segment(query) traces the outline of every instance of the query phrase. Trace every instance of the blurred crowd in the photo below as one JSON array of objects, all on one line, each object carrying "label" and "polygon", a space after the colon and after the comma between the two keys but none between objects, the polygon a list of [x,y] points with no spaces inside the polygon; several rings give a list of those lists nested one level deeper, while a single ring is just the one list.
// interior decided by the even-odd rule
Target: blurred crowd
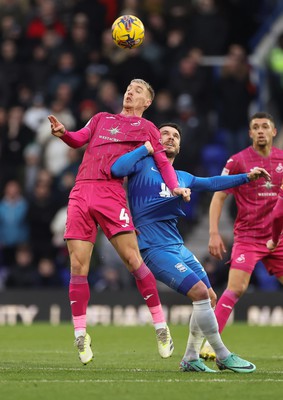
[{"label": "blurred crowd", "polygon": [[[166,121],[176,121],[183,129],[181,153],[174,166],[197,175],[208,176],[220,173],[227,156],[238,151],[249,144],[247,132],[248,119],[251,108],[256,106],[260,88],[254,76],[253,66],[249,62],[249,42],[279,1],[213,0],[0,0],[0,269],[0,288],[23,287],[60,287],[68,285],[69,275],[68,257],[63,239],[67,200],[82,157],[82,151],[70,149],[61,141],[51,136],[48,115],[53,114],[70,130],[78,130],[98,111],[120,113],[123,94],[131,78],[142,78],[151,83],[156,92],[156,98],[145,116],[157,125]],[[133,284],[121,262],[112,251],[106,238],[101,234],[93,259],[93,272],[90,277],[91,284],[99,290],[110,288],[114,290]],[[111,24],[121,14],[137,15],[144,23],[146,31],[144,44],[137,49],[121,50],[112,41]],[[283,39],[280,35],[276,49],[269,55],[266,66],[269,72],[270,90],[274,91],[274,104],[283,122]],[[188,218],[191,225],[197,223],[201,202],[199,198],[191,202]],[[212,56],[223,57],[223,63],[216,65],[205,61]]]}]

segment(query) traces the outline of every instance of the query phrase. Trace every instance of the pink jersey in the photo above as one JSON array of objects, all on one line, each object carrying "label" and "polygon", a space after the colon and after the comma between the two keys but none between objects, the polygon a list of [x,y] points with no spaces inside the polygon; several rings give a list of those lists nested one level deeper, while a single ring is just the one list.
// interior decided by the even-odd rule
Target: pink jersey
[{"label": "pink jersey", "polygon": [[269,156],[265,157],[259,155],[252,146],[232,156],[227,162],[225,167],[222,172],[222,175],[245,173],[256,167],[261,167],[266,169],[271,175],[271,181],[269,182],[261,178],[248,184],[225,190],[226,193],[232,193],[235,197],[238,211],[234,227],[234,232],[235,240],[239,240],[243,242],[255,243],[264,242],[271,238],[271,231],[272,221],[271,219],[272,211],[276,203],[283,176],[283,151],[273,147]]},{"label": "pink jersey", "polygon": [[111,166],[121,155],[126,153],[141,145],[146,141],[150,141],[155,152],[153,156],[167,186],[172,190],[178,186],[176,174],[172,166],[167,159],[162,145],[160,139],[160,132],[151,122],[143,118],[133,116],[129,117],[121,114],[113,114],[102,112],[92,117],[85,127],[76,132],[66,132],[61,139],[71,147],[77,148],[87,144],[83,159],[75,181],[96,180],[109,180],[114,178],[111,175]]},{"label": "pink jersey", "polygon": [[283,228],[283,185],[282,185],[279,192],[277,201],[275,206],[272,212],[272,239],[274,243],[278,242],[282,234]]}]

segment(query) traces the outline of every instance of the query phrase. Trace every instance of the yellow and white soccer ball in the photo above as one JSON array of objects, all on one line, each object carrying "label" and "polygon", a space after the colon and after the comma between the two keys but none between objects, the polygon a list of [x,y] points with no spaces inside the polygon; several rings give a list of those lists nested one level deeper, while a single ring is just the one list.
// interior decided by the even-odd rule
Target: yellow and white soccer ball
[{"label": "yellow and white soccer ball", "polygon": [[135,16],[131,15],[122,15],[113,22],[112,29],[112,37],[116,45],[124,49],[130,49],[135,48],[141,45],[144,39],[144,26],[140,19]]}]

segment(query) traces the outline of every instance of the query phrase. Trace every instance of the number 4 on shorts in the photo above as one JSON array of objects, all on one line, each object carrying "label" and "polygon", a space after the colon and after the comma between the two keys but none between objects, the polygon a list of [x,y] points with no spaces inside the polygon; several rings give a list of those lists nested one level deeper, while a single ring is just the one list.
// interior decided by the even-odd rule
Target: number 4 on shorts
[{"label": "number 4 on shorts", "polygon": [[123,227],[125,227],[129,226],[129,220],[130,222],[129,216],[125,209],[126,208],[122,208],[120,214],[120,218],[119,216],[120,221],[125,221],[125,224],[120,225]]}]

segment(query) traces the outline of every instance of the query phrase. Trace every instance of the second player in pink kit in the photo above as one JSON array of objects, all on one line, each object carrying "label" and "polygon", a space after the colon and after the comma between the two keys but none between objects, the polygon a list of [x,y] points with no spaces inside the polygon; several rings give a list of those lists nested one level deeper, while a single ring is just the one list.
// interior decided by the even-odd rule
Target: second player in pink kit
[{"label": "second player in pink kit", "polygon": [[[252,141],[251,146],[229,158],[221,174],[237,174],[258,167],[264,168],[272,176],[270,181],[259,180],[245,186],[239,186],[222,192],[218,192],[213,195],[209,211],[210,231],[209,250],[212,255],[221,260],[226,250],[225,245],[221,237],[218,226],[224,203],[230,193],[234,195],[237,207],[237,215],[234,226],[234,241],[232,250],[227,288],[219,299],[215,311],[220,333],[222,332],[235,305],[248,288],[251,276],[257,262],[261,260],[268,272],[276,277],[283,285],[283,242],[280,241],[274,252],[267,248],[267,242],[272,236],[272,213],[278,198],[278,194],[283,178],[283,150],[273,147],[273,139],[277,133],[272,116],[264,112],[258,112],[250,118],[249,134]],[[209,345],[205,343],[201,352],[203,358],[215,358],[215,354]]]},{"label": "second player in pink kit", "polygon": [[[239,252],[235,247],[235,243],[240,242],[248,245],[244,247],[249,248],[250,244],[263,245],[270,236],[271,222],[271,213],[277,200],[279,190],[283,176],[283,151],[272,146],[270,153],[267,157],[263,157],[251,146],[233,156],[228,160],[224,169],[222,175],[238,174],[243,170],[249,171],[256,167],[260,167],[264,168],[270,173],[271,179],[270,181],[261,180],[252,182],[251,185],[241,186],[226,190],[225,193],[234,195],[237,207],[237,216],[234,224],[234,251]],[[233,261],[236,257],[232,256]],[[238,264],[241,264],[239,259]],[[244,264],[251,264],[249,262]]]},{"label": "second player in pink kit", "polygon": [[122,178],[115,178],[111,176],[110,170],[113,163],[123,154],[148,141],[152,143],[154,150],[153,156],[166,184],[174,195],[182,195],[187,202],[190,196],[190,191],[185,188],[179,188],[175,171],[167,158],[161,142],[160,133],[152,123],[142,117],[143,113],[152,103],[154,96],[154,92],[151,86],[141,79],[135,79],[130,82],[124,95],[122,110],[120,114],[99,113],[93,116],[85,127],[75,132],[70,132],[52,115],[48,117],[51,124],[51,133],[58,137],[71,147],[78,148],[87,145],[76,179],[76,183],[70,194],[67,215],[66,229],[64,237],[67,241],[71,267],[71,276],[69,290],[69,294],[75,334],[75,342],[81,362],[87,365],[93,358],[90,335],[86,332],[87,318],[87,307],[90,297],[90,291],[87,278],[89,273],[90,261],[99,225],[135,279],[138,289],[145,300],[151,314],[156,333],[159,353],[164,358],[170,357],[174,347],[163,313],[154,277],[152,273],[142,260],[138,247],[135,229],[128,206]]}]

